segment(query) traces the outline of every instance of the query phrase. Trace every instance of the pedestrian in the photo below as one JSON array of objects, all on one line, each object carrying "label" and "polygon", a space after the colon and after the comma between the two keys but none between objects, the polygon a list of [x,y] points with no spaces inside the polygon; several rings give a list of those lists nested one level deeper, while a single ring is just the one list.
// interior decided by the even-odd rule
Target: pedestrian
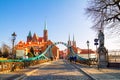
[{"label": "pedestrian", "polygon": [[76,64],[77,61],[77,57],[75,55],[74,57],[74,61]]},{"label": "pedestrian", "polygon": [[72,62],[72,57],[70,55],[70,62]]}]

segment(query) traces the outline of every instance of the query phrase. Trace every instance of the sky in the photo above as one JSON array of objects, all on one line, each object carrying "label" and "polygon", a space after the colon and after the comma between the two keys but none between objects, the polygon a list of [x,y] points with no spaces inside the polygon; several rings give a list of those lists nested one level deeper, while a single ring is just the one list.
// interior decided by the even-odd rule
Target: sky
[{"label": "sky", "polygon": [[[11,42],[12,37],[11,35],[14,31],[17,35],[15,43],[17,44],[20,40],[26,41],[26,38],[30,30],[31,31],[33,35],[35,33],[39,36],[43,36],[43,34],[44,24],[46,20],[46,24],[47,22],[48,36],[49,40],[53,41],[54,42],[62,41],[63,42],[67,42],[68,40],[69,34],[72,41],[73,39],[73,34],[76,41],[77,47],[82,48],[87,48],[87,46],[86,41],[89,40],[90,42],[90,48],[95,50],[94,39],[97,38],[97,32],[93,30],[90,28],[93,24],[91,20],[85,12],[85,8],[86,8],[88,4],[88,0],[0,0],[0,44],[1,46],[4,42],[5,43],[11,46],[12,43]],[[109,49],[115,49],[116,44],[111,44],[115,41],[109,39],[107,36],[106,39],[105,46]],[[62,49],[66,48],[66,47],[62,45],[58,45],[60,49]]]}]

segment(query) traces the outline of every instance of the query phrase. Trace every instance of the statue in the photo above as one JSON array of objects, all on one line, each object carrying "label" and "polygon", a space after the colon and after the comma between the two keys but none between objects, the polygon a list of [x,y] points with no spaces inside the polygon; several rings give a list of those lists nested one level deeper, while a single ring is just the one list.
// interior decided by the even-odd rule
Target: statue
[{"label": "statue", "polygon": [[98,57],[98,64],[99,62],[98,66],[101,67],[107,67],[108,62],[107,58],[108,60],[107,56],[108,58],[107,54],[108,56],[108,51],[104,46],[104,34],[100,29],[99,31],[98,38],[99,42],[99,46],[97,50],[99,56]]},{"label": "statue", "polygon": [[100,29],[99,32],[98,37],[99,43],[99,47],[104,47],[104,34]]}]

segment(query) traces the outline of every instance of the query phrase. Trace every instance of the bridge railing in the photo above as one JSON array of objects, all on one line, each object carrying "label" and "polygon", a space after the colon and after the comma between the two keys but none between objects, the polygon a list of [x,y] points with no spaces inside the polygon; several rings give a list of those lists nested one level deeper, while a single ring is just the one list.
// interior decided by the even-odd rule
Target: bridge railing
[{"label": "bridge railing", "polygon": [[111,50],[113,51],[109,51],[108,54],[108,60],[109,62],[120,63],[120,50]]},{"label": "bridge railing", "polygon": [[49,60],[32,60],[34,61],[30,61],[18,62],[0,62],[0,72],[7,72],[14,71],[26,68],[30,66],[32,66],[46,62],[51,61]]}]

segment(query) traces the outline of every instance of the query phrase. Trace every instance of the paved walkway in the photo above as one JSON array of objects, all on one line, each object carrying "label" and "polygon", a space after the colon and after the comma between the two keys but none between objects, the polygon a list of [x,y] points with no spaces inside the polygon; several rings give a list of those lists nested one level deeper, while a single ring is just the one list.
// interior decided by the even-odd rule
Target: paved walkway
[{"label": "paved walkway", "polygon": [[32,74],[32,72],[36,71],[38,67],[43,66],[44,66],[44,64],[50,63],[48,62],[40,64],[39,65],[31,66],[27,68],[16,71],[12,72],[0,72],[0,80],[18,80],[22,78],[28,74]]},{"label": "paved walkway", "polygon": [[[98,70],[97,68],[93,68],[83,65],[77,64],[76,66],[85,72],[95,80],[120,80],[120,69],[111,69],[113,68],[109,69],[111,68],[107,69],[100,69]],[[0,80],[19,80],[19,79],[24,77],[27,76],[31,75],[32,74],[34,76],[38,74],[40,75],[41,74],[40,72],[42,72],[38,70],[40,70],[38,67],[44,68],[45,69],[45,64],[49,65],[52,63],[50,62],[46,62],[48,63],[39,64],[41,65],[32,66],[27,69],[23,69],[19,71],[12,72],[6,73],[0,73]],[[61,72],[57,71],[52,73],[51,75],[56,75],[56,77],[59,73],[61,75],[64,73],[64,76],[66,75],[69,76],[69,74],[77,73],[79,72],[71,66],[71,67],[70,69],[68,65],[68,68],[69,70],[72,69],[72,71],[75,71],[72,73],[69,71],[70,72],[66,72],[65,73],[64,70],[65,71],[63,68],[63,71],[63,72],[62,71]],[[54,69],[52,68],[55,66],[56,69],[62,68],[64,67],[62,66],[58,66],[54,64],[54,65],[52,65],[46,68],[48,70]],[[62,78],[60,79],[56,79],[59,80],[65,80],[61,77],[63,76],[59,76]],[[70,78],[72,79],[65,79],[68,80],[76,80],[74,79]],[[77,79],[80,80],[87,80],[83,78],[83,79]],[[42,70],[43,72],[41,73],[46,74],[44,72],[44,70]],[[80,78],[81,75],[79,74],[78,78]],[[55,63],[57,63],[60,61],[55,61]],[[71,76],[74,78],[75,78],[74,76],[76,75],[73,75]],[[28,79],[27,77],[25,80],[28,80]],[[50,78],[50,75],[46,75],[49,76]],[[60,64],[63,65],[63,63]],[[73,64],[75,63],[70,63]],[[33,79],[29,79],[30,80],[31,80]],[[69,64],[65,64],[67,65]],[[50,73],[49,71],[48,73]],[[78,74],[75,74],[77,75],[78,75]],[[46,72],[47,74],[47,71]]]},{"label": "paved walkway", "polygon": [[77,70],[74,66],[69,63],[68,63],[64,60],[57,60],[59,61],[54,61],[50,63],[52,64],[45,65],[45,66],[41,68],[42,67],[38,68],[38,70],[31,74],[26,76],[27,77],[22,80],[93,80],[91,79],[87,76],[81,72]]},{"label": "paved walkway", "polygon": [[99,68],[99,69],[96,67],[90,67],[83,65],[77,64],[79,65],[78,68],[79,68],[89,75],[90,76],[96,80],[120,80],[120,69],[110,68]]}]

